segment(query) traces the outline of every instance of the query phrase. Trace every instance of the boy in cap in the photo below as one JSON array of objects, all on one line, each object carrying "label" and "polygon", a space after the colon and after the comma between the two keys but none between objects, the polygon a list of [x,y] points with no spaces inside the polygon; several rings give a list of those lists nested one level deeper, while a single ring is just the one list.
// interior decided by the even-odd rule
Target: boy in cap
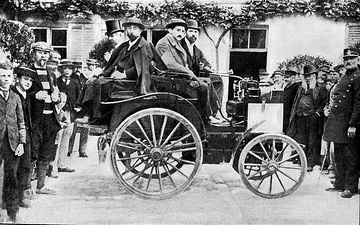
[{"label": "boy in cap", "polygon": [[44,42],[37,42],[32,45],[32,54],[34,62],[31,68],[36,71],[36,77],[33,81],[33,84],[28,91],[31,102],[31,109],[32,131],[31,135],[32,147],[32,161],[37,167],[37,181],[36,194],[55,194],[57,193],[53,190],[45,188],[45,179],[51,158],[56,154],[55,140],[57,133],[61,127],[56,117],[56,110],[55,106],[61,102],[60,97],[60,93],[57,86],[56,77],[54,73],[46,69],[46,64],[48,60],[51,49],[50,45]]},{"label": "boy in cap", "polygon": [[13,67],[10,62],[5,60],[0,62],[0,108],[3,110],[0,110],[0,166],[4,160],[4,174],[2,200],[9,217],[12,222],[19,222],[18,214],[19,208],[19,188],[18,181],[16,176],[19,163],[20,157],[24,152],[24,146],[26,142],[26,132],[21,101],[19,96],[13,92],[10,87],[14,80],[13,71]]},{"label": "boy in cap", "polygon": [[14,69],[17,76],[17,81],[13,87],[11,88],[20,98],[22,106],[25,125],[26,131],[26,142],[24,145],[24,154],[20,157],[20,161],[18,170],[17,174],[19,187],[19,200],[20,198],[19,206],[26,208],[30,206],[30,202],[33,198],[33,192],[31,186],[31,174],[33,170],[33,166],[31,164],[31,136],[30,132],[32,128],[31,125],[31,106],[29,97],[27,91],[32,85],[33,79],[37,78],[36,77],[36,72],[29,68],[23,67],[19,67]]},{"label": "boy in cap", "polygon": [[346,198],[351,198],[358,190],[359,175],[358,166],[358,150],[356,147],[356,136],[359,131],[360,111],[360,72],[358,67],[360,63],[359,56],[360,54],[358,49],[352,48],[346,48],[343,53],[344,65],[346,69],[346,74],[340,77],[333,91],[332,103],[330,103],[330,112],[325,125],[324,134],[324,141],[334,142],[335,160],[335,180],[334,187],[325,189],[328,191],[342,191],[341,197]]}]

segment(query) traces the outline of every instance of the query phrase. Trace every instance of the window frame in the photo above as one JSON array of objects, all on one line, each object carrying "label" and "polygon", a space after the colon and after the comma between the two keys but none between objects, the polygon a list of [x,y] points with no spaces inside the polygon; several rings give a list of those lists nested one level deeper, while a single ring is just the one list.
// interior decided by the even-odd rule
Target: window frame
[{"label": "window frame", "polygon": [[[230,51],[233,52],[267,52],[268,50],[268,45],[269,27],[266,25],[252,25],[244,27],[239,27],[231,29],[230,36]],[[245,30],[249,32],[249,34],[251,30],[265,30],[266,34],[265,35],[265,47],[263,48],[250,48],[250,45],[251,35],[248,35],[248,47],[246,48],[239,48],[233,47],[233,36],[234,38],[233,31],[236,30]]]},{"label": "window frame", "polygon": [[[65,49],[66,57],[68,57],[69,53],[69,30],[66,28],[59,28],[41,27],[30,27],[31,30],[37,29],[42,30],[46,30],[46,43],[50,43],[53,49],[56,48],[63,48]],[[52,41],[53,33],[54,30],[62,30],[66,31],[66,45],[64,46],[53,45]]]}]

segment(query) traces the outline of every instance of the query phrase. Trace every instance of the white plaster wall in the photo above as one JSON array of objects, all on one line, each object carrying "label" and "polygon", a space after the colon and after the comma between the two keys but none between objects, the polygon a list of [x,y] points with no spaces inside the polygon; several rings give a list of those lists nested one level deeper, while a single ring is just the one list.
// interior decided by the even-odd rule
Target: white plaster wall
[{"label": "white plaster wall", "polygon": [[296,16],[270,19],[265,22],[265,24],[269,25],[267,69],[271,73],[277,68],[277,64],[298,54],[306,54],[314,56],[322,56],[329,60],[334,64],[338,64],[342,59],[342,52],[345,47],[346,41],[346,23],[342,22],[336,22],[312,15],[313,16]]}]

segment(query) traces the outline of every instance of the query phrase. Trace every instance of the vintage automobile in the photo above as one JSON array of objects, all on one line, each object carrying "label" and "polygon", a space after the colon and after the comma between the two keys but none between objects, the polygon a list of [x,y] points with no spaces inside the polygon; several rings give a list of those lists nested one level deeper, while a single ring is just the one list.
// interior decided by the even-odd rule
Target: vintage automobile
[{"label": "vintage automobile", "polygon": [[232,97],[226,103],[226,118],[229,122],[222,126],[216,126],[208,123],[200,112],[199,103],[195,89],[190,86],[188,80],[183,78],[181,73],[166,72],[159,75],[152,75],[151,79],[157,92],[140,96],[132,96],[132,92],[125,92],[113,93],[110,101],[102,102],[106,116],[104,124],[107,128],[107,132],[99,138],[98,145],[99,150],[104,149],[110,142],[110,156],[112,168],[119,182],[129,191],[143,198],[158,199],[164,199],[172,197],[189,187],[196,177],[203,163],[214,163],[229,162],[240,175],[241,179],[248,189],[257,195],[266,198],[277,198],[287,196],[296,190],[304,180],[307,164],[305,155],[300,145],[295,141],[282,133],[283,106],[282,101],[282,91],[272,91],[268,85],[229,74],[213,74],[213,76],[229,76],[233,83]]}]

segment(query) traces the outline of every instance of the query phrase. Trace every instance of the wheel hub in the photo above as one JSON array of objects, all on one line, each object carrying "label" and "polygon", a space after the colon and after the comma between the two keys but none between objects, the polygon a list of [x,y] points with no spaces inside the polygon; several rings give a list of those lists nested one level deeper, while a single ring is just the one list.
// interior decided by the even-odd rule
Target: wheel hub
[{"label": "wheel hub", "polygon": [[266,166],[267,170],[271,173],[273,173],[277,171],[278,169],[278,164],[274,161],[269,161]]},{"label": "wheel hub", "polygon": [[159,161],[163,158],[164,154],[163,150],[162,150],[159,148],[153,148],[150,152],[151,158],[155,161]]}]

